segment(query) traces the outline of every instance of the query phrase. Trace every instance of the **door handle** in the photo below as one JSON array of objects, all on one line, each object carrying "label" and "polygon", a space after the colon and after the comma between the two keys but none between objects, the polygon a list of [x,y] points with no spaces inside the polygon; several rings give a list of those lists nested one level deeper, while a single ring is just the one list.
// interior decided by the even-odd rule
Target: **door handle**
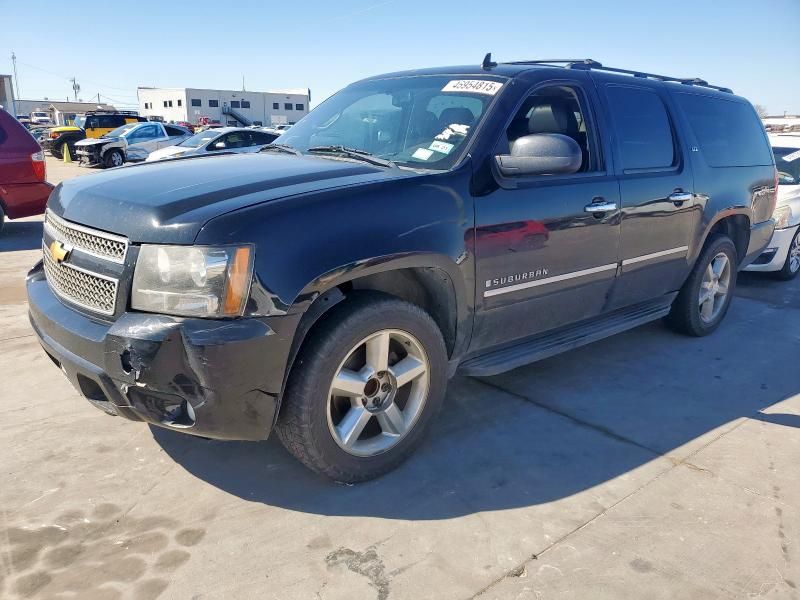
[{"label": "door handle", "polygon": [[679,190],[671,194],[668,198],[669,201],[676,203],[681,203],[689,201],[693,199],[693,194],[689,192],[686,192]]},{"label": "door handle", "polygon": [[610,202],[603,199],[597,199],[585,207],[585,212],[592,213],[603,213],[613,211],[617,209],[617,204],[614,202]]}]

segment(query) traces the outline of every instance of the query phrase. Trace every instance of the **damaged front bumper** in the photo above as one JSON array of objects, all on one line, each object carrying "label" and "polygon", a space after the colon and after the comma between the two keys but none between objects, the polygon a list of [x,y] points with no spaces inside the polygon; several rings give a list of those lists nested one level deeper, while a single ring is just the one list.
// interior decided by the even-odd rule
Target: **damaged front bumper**
[{"label": "damaged front bumper", "polygon": [[146,422],[200,436],[220,439],[261,440],[267,437],[274,423],[293,335],[299,316],[285,316],[229,320],[191,319],[144,313],[126,312],[113,322],[100,321],[65,305],[51,292],[39,263],[29,274],[27,282],[30,321],[44,349],[55,364],[60,367],[75,388],[92,404],[110,414]]}]

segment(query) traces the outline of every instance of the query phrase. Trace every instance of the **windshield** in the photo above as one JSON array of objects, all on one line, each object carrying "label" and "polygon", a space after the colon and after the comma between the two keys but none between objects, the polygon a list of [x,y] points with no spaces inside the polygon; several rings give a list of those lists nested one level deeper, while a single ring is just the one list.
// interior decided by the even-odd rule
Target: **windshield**
[{"label": "windshield", "polygon": [[787,148],[773,147],[773,151],[776,159],[776,165],[779,175],[779,185],[795,185],[800,184],[800,149],[796,148]]},{"label": "windshield", "polygon": [[205,144],[220,135],[219,131],[208,130],[196,134],[190,137],[178,144],[179,146],[193,148],[197,148]]},{"label": "windshield", "polygon": [[131,123],[119,127],[102,136],[103,137],[113,138],[114,137],[123,137],[139,124],[140,123]]},{"label": "windshield", "polygon": [[81,116],[76,116],[73,121],[73,125],[77,127],[83,128],[85,127],[86,117],[83,115],[79,115]]},{"label": "windshield", "polygon": [[504,79],[498,77],[475,79],[453,76],[415,76],[368,81],[351,85],[328,99],[278,138],[275,143],[288,145],[304,152],[316,147],[337,146],[363,151],[408,167],[416,168],[447,169],[456,163],[485,113],[490,102],[502,87]]}]

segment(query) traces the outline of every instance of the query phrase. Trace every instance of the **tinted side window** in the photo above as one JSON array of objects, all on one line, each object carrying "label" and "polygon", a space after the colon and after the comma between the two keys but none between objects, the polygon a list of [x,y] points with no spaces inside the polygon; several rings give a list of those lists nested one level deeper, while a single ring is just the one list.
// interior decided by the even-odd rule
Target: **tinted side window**
[{"label": "tinted side window", "polygon": [[168,136],[170,137],[181,136],[186,134],[186,132],[181,129],[173,127],[167,126],[165,126],[166,131]]},{"label": "tinted side window", "polygon": [[760,122],[755,112],[748,103],[702,95],[681,92],[673,94],[688,119],[706,162],[713,167],[767,165],[772,164],[772,157]]},{"label": "tinted side window", "polygon": [[655,169],[670,167],[675,163],[675,152],[673,136],[669,118],[662,100],[656,93],[646,89],[623,86],[611,85],[606,88],[610,109],[620,150],[622,170]]},{"label": "tinted side window", "polygon": [[278,136],[264,132],[259,132],[255,131],[251,132],[251,136],[253,145],[257,145],[266,144],[273,142]]}]

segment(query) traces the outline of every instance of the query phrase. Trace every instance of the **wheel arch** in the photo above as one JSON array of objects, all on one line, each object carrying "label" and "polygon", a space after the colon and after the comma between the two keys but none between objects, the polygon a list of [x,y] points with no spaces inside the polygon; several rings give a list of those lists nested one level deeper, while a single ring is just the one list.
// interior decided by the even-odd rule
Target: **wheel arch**
[{"label": "wheel arch", "polygon": [[711,223],[707,226],[701,243],[697,250],[698,258],[702,251],[713,237],[718,234],[724,234],[732,240],[736,248],[739,264],[743,261],[747,252],[750,236],[751,221],[749,215],[745,212],[734,211],[732,210],[719,213]]}]

